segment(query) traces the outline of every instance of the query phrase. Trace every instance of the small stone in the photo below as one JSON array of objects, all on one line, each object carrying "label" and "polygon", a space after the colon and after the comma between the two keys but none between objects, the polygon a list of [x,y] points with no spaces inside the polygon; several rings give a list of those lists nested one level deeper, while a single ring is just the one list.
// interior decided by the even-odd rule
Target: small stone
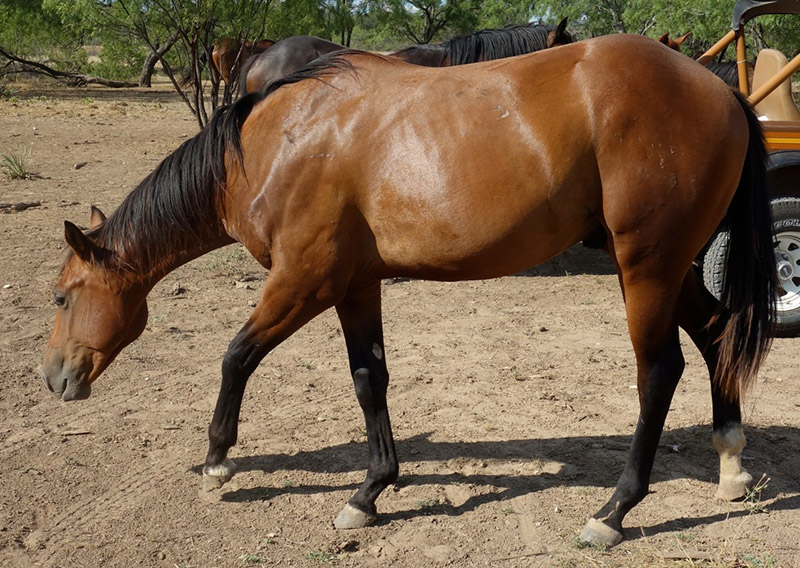
[{"label": "small stone", "polygon": [[78,170],[82,168],[88,164],[87,160],[82,162],[76,163],[73,167],[74,170]]},{"label": "small stone", "polygon": [[337,552],[353,552],[357,551],[359,546],[359,542],[351,539],[340,543],[335,547]]},{"label": "small stone", "polygon": [[554,512],[557,513],[561,513],[562,509],[561,511],[560,507],[556,506],[554,508]]}]

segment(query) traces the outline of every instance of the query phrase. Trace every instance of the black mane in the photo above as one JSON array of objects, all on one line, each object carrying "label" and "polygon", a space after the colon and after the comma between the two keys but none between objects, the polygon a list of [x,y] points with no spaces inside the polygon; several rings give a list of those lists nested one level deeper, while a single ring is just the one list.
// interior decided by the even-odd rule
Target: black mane
[{"label": "black mane", "polygon": [[260,96],[247,96],[230,105],[220,107],[202,131],[182,144],[179,148],[163,160],[123,201],[104,223],[87,234],[100,247],[116,252],[133,270],[146,270],[170,251],[187,249],[208,233],[208,228],[218,226],[221,189],[226,186],[226,152],[241,160],[240,127]]},{"label": "black mane", "polygon": [[[547,48],[548,35],[556,26],[537,24],[532,24],[513,25],[502,28],[481,30],[473,34],[449,39],[440,44],[449,52],[450,65],[459,65],[508,57],[529,53]],[[572,42],[572,37],[564,31],[560,38],[565,43]]]}]

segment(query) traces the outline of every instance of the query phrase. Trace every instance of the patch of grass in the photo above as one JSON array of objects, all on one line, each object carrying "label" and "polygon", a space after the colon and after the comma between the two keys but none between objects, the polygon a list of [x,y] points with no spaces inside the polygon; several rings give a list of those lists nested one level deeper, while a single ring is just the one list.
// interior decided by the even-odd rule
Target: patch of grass
[{"label": "patch of grass", "polygon": [[30,150],[26,147],[21,154],[14,152],[0,155],[0,167],[9,178],[14,179],[28,179],[36,175],[31,169],[29,162],[30,154]]},{"label": "patch of grass", "polygon": [[769,554],[762,556],[757,556],[749,554],[742,555],[742,561],[750,568],[771,568],[775,566],[777,561],[773,555]]},{"label": "patch of grass", "polygon": [[282,489],[283,488],[289,488],[296,487],[297,483],[295,479],[289,478],[285,478],[281,484]]},{"label": "patch of grass", "polygon": [[17,94],[19,93],[17,89],[9,85],[0,85],[0,99],[5,99],[11,102],[18,102]]},{"label": "patch of grass", "polygon": [[310,551],[306,554],[306,559],[323,564],[330,564],[336,561],[337,557],[335,554],[317,549]]},{"label": "patch of grass", "polygon": [[236,245],[213,251],[206,256],[206,267],[211,270],[227,276],[238,275],[244,271],[246,261],[248,260],[248,254],[244,248],[237,245]]},{"label": "patch of grass", "polygon": [[417,506],[422,513],[428,515],[440,514],[444,512],[449,503],[440,501],[439,499],[433,498],[424,498],[416,501]]},{"label": "patch of grass", "polygon": [[750,489],[747,492],[743,502],[746,509],[751,513],[758,513],[766,511],[766,507],[762,502],[762,493],[769,485],[770,479],[764,473],[757,483]]},{"label": "patch of grass", "polygon": [[579,550],[591,549],[595,551],[604,553],[608,551],[609,547],[605,544],[593,542],[588,542],[581,539],[579,535],[575,535],[572,542],[573,547]]},{"label": "patch of grass", "polygon": [[261,564],[267,562],[266,558],[257,554],[246,553],[240,556],[240,560],[245,564],[251,565],[254,564]]},{"label": "patch of grass", "polygon": [[517,512],[511,506],[507,505],[506,506],[502,506],[500,509],[501,514],[506,516],[509,515],[514,514]]}]

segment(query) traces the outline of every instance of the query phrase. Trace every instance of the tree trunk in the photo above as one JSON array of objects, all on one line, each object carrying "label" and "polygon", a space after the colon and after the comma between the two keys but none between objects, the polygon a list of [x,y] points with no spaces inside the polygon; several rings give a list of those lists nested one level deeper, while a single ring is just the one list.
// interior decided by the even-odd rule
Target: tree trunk
[{"label": "tree trunk", "polygon": [[93,83],[115,88],[126,88],[139,86],[136,82],[109,80],[104,78],[92,76],[81,73],[60,71],[41,63],[25,59],[0,48],[0,56],[5,58],[20,65],[22,71],[26,72],[42,74],[58,79],[63,79],[78,85],[82,85]]},{"label": "tree trunk", "polygon": [[159,60],[158,54],[150,50],[145,60],[139,80],[139,87],[151,87],[151,80],[156,64]]},{"label": "tree trunk", "polygon": [[176,42],[179,36],[180,35],[176,32],[169,38],[163,46],[155,45],[156,49],[149,52],[145,60],[139,80],[139,87],[151,87],[151,80],[156,64]]}]

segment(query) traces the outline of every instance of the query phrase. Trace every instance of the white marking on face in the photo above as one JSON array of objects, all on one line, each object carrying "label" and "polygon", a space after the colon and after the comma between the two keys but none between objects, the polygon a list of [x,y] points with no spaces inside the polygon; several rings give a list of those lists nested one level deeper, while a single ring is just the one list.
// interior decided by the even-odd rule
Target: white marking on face
[{"label": "white marking on face", "polygon": [[381,348],[376,342],[374,345],[373,343],[373,348],[372,352],[376,359],[381,360],[382,360],[383,356],[383,353]]}]

